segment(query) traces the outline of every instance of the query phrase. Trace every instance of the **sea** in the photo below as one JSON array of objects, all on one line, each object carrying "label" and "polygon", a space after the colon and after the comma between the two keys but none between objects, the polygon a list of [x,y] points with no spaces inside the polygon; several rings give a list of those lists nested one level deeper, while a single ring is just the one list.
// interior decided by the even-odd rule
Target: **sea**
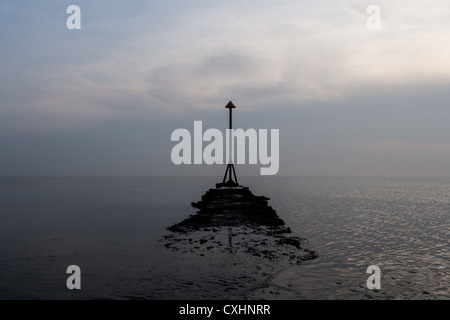
[{"label": "sea", "polygon": [[[198,254],[196,245],[179,251],[168,248],[165,242],[170,233],[167,228],[196,213],[191,203],[200,200],[202,195],[220,181],[215,177],[0,177],[0,300],[56,300],[75,299],[126,300],[130,299],[157,300],[190,299],[195,300],[226,299],[259,300],[370,300],[450,300],[449,240],[450,236],[450,178],[349,178],[275,177],[259,176],[239,178],[239,183],[250,188],[253,193],[270,198],[269,203],[292,231],[292,235],[304,239],[304,245],[318,254],[315,259],[293,263],[281,263],[231,250],[219,250]],[[79,266],[80,289],[69,289],[68,281],[72,274],[68,267]],[[372,270],[371,265],[379,268],[378,275]],[[373,287],[375,274],[379,287]]]}]

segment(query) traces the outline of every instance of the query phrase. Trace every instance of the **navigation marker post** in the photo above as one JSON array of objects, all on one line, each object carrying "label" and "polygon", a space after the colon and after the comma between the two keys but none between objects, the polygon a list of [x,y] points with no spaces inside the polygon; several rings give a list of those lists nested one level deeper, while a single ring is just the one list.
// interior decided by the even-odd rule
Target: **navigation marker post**
[{"label": "navigation marker post", "polygon": [[[232,123],[232,109],[237,107],[231,102],[233,101],[229,101],[229,103],[224,107],[229,109],[229,159],[225,174],[223,179],[222,186],[231,187],[235,187],[239,186],[236,175],[233,162],[233,146]],[[227,174],[228,176],[228,181],[226,181],[227,179]],[[233,179],[234,176],[234,181]]]}]

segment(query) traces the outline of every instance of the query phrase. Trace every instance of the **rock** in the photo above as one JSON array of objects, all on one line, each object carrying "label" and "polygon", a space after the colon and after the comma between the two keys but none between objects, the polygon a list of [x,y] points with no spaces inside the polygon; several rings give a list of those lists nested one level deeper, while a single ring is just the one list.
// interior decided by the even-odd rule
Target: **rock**
[{"label": "rock", "polygon": [[[193,207],[199,209],[197,213],[174,225],[170,226],[168,230],[182,237],[165,237],[172,242],[165,247],[177,250],[183,250],[182,246],[191,246],[191,251],[214,252],[218,250],[226,250],[232,252],[240,251],[244,254],[249,254],[256,257],[272,261],[280,258],[287,259],[292,263],[298,263],[302,261],[314,259],[318,256],[315,251],[306,249],[302,246],[304,239],[288,236],[292,231],[277,214],[275,210],[268,204],[268,197],[254,195],[248,187],[219,184],[215,189],[209,189],[198,202],[192,202]],[[206,250],[197,246],[192,248],[192,237],[198,238],[197,243],[204,244],[210,239],[216,239],[215,246],[207,246]],[[189,241],[182,241],[189,238]]]},{"label": "rock", "polygon": [[[269,198],[262,196],[256,196],[250,191],[248,187],[219,187],[221,188],[211,189],[202,196],[202,200],[197,202],[192,202],[193,207],[200,210],[196,214],[177,224],[168,228],[172,232],[185,232],[189,230],[197,230],[201,228],[212,228],[234,226],[252,225],[279,226],[284,226],[284,221],[278,217],[276,212],[268,203]],[[280,228],[278,232],[284,233],[291,229]]]}]

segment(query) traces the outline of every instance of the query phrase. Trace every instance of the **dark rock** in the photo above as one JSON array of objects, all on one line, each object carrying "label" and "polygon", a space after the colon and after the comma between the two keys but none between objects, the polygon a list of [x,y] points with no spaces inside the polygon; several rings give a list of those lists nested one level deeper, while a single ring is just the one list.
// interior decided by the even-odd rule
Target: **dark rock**
[{"label": "dark rock", "polygon": [[[185,232],[189,230],[194,230],[217,227],[232,226],[257,225],[274,226],[284,226],[284,221],[278,217],[276,212],[268,203],[269,198],[262,196],[256,196],[250,191],[248,187],[223,187],[221,188],[211,189],[202,196],[202,200],[197,202],[192,202],[193,207],[199,209],[196,215],[191,216],[185,220],[175,225],[168,228],[172,232]],[[283,233],[290,229],[279,229],[278,231]]]},{"label": "dark rock", "polygon": [[[285,226],[284,222],[272,207],[268,205],[268,197],[254,195],[247,187],[218,184],[217,188],[208,190],[198,202],[192,202],[192,206],[198,209],[197,213],[167,229],[182,236],[181,239],[190,239],[185,245],[191,245],[193,236],[200,237],[197,243],[203,244],[217,236],[216,241],[209,242],[216,245],[206,247],[206,252],[221,248],[233,252],[239,251],[257,257],[272,261],[280,257],[286,257],[292,263],[313,259],[317,257],[317,252],[302,248],[302,239],[295,237],[287,237],[286,235],[292,233],[291,229]],[[179,238],[165,237],[172,242],[165,247],[175,249],[180,248],[176,242]],[[195,250],[205,250],[195,245]],[[233,239],[240,239],[239,242]]]}]

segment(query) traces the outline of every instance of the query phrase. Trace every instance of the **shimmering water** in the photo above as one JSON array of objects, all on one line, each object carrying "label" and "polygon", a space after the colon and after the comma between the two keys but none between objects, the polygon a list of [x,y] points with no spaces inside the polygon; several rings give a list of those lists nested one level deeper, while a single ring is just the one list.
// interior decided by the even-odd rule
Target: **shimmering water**
[{"label": "shimmering water", "polygon": [[[189,204],[197,200],[217,182],[215,178],[111,177],[0,177],[0,299],[259,299],[450,299],[449,243],[450,178],[315,178],[241,177],[240,183],[250,187],[254,194],[270,197],[270,203],[294,234],[307,239],[309,247],[319,253],[318,259],[298,264],[280,264],[226,250],[204,254],[175,252],[166,249],[159,240],[169,232],[165,228],[196,212]],[[82,290],[72,292],[66,288],[66,267],[77,264],[82,270]],[[381,270],[381,289],[373,291],[366,288],[367,268],[377,264]],[[229,236],[218,232],[217,238]]]}]

